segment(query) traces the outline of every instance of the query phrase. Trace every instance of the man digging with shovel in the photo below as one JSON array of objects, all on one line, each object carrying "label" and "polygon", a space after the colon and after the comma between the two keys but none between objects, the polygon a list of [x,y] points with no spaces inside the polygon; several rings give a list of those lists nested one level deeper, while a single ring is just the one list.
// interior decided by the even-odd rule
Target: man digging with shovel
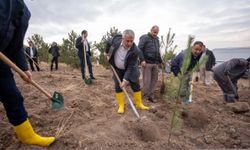
[{"label": "man digging with shovel", "polygon": [[[0,52],[1,56],[4,54],[10,59],[15,62],[17,66],[21,68],[25,72],[26,76],[21,76],[25,81],[30,82],[32,81],[31,74],[28,70],[27,61],[26,63],[24,52],[22,49],[24,36],[28,26],[28,22],[30,17],[30,13],[28,9],[22,0],[1,0],[0,3]],[[29,121],[27,113],[23,104],[23,98],[20,92],[17,87],[12,73],[9,66],[5,64],[1,59],[0,62],[0,100],[3,104],[6,111],[7,116],[15,131],[19,140],[24,144],[44,146],[47,147],[55,141],[55,137],[42,137],[35,132],[32,127]]]},{"label": "man digging with shovel", "polygon": [[129,82],[134,93],[133,94],[136,106],[136,108],[144,110],[148,110],[150,108],[143,105],[142,100],[140,85],[139,82],[139,72],[138,63],[139,55],[140,51],[134,42],[134,32],[131,30],[125,30],[122,35],[120,34],[119,34],[108,40],[105,50],[105,55],[108,56],[110,55],[109,63],[111,64],[114,69],[115,73],[117,73],[121,81],[120,85],[119,82],[115,75],[114,76],[115,88],[116,94],[116,98],[118,102],[119,106],[118,113],[124,113],[124,94],[123,89],[123,87],[124,89]]},{"label": "man digging with shovel", "polygon": [[[90,56],[91,58],[90,45],[87,40],[88,32],[85,30],[84,29],[81,33],[81,36],[77,38],[76,43],[76,47],[78,50],[78,54],[80,61],[82,76],[82,78],[87,85],[91,84],[91,79],[95,80],[96,79],[93,75],[92,66]],[[86,66],[88,66],[89,76],[90,76],[89,79],[85,73]]]}]

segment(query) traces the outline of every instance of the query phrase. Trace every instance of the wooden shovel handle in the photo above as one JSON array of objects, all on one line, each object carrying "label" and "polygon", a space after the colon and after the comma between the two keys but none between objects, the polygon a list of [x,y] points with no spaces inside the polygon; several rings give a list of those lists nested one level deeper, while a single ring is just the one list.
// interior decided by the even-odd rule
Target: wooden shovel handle
[{"label": "wooden shovel handle", "polygon": [[[122,88],[122,89],[126,96],[129,101],[130,106],[131,106],[133,111],[138,119],[139,117],[140,119],[140,116],[133,103],[127,92],[125,87]],[[115,76],[119,83],[120,85],[121,81],[117,73],[112,65],[110,64],[111,69],[113,72]],[[106,56],[108,60],[109,60],[109,56]]]},{"label": "wooden shovel handle", "polygon": [[[8,58],[1,52],[0,53],[0,60],[1,60],[6,63],[9,67],[16,71],[19,75],[24,77],[27,78],[29,77],[23,72],[25,71],[23,71],[18,67]],[[38,84],[34,81],[32,79],[30,83],[35,87],[49,98],[52,99],[52,96],[46,91]]]},{"label": "wooden shovel handle", "polygon": [[25,52],[24,52],[27,57],[36,65],[39,67],[39,65],[30,57],[32,56],[30,56]]}]

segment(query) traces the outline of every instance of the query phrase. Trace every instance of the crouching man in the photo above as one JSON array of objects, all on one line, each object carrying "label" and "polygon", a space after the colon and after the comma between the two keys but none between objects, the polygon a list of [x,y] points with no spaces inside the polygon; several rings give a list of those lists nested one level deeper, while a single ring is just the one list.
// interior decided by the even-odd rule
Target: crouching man
[{"label": "crouching man", "polygon": [[223,92],[225,102],[232,103],[239,98],[237,92],[237,82],[245,73],[250,67],[250,56],[247,60],[242,58],[234,58],[230,60],[225,62],[218,65],[213,68],[214,76],[214,78],[217,83],[222,90]]}]

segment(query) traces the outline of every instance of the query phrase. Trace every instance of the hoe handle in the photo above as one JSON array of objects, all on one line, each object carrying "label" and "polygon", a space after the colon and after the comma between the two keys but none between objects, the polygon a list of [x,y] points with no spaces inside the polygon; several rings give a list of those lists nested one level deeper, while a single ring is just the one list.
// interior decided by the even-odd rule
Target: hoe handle
[{"label": "hoe handle", "polygon": [[[2,60],[4,62],[11,68],[15,71],[21,76],[27,78],[29,77],[23,72],[25,71],[23,71],[18,67],[8,58],[1,52],[0,53],[0,60]],[[30,83],[35,87],[49,98],[52,99],[52,96],[44,89],[38,84],[34,81],[32,79]]]}]

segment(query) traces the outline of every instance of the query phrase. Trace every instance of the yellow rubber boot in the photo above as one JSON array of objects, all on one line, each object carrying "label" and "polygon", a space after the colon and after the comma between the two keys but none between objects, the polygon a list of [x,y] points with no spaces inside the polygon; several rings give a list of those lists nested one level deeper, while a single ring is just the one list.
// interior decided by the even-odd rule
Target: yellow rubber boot
[{"label": "yellow rubber boot", "polygon": [[21,124],[17,126],[14,126],[14,129],[16,133],[18,138],[22,143],[30,145],[36,145],[46,147],[53,143],[55,141],[55,137],[42,137],[34,132],[34,131],[28,119],[26,121]]},{"label": "yellow rubber boot", "polygon": [[118,102],[119,106],[118,113],[121,113],[119,114],[124,113],[124,93],[122,92],[118,92],[120,93],[116,93],[116,98]]},{"label": "yellow rubber boot", "polygon": [[133,93],[136,105],[136,108],[144,110],[149,110],[149,107],[145,106],[142,102],[142,100],[141,91],[137,91],[139,92],[135,92]]}]

